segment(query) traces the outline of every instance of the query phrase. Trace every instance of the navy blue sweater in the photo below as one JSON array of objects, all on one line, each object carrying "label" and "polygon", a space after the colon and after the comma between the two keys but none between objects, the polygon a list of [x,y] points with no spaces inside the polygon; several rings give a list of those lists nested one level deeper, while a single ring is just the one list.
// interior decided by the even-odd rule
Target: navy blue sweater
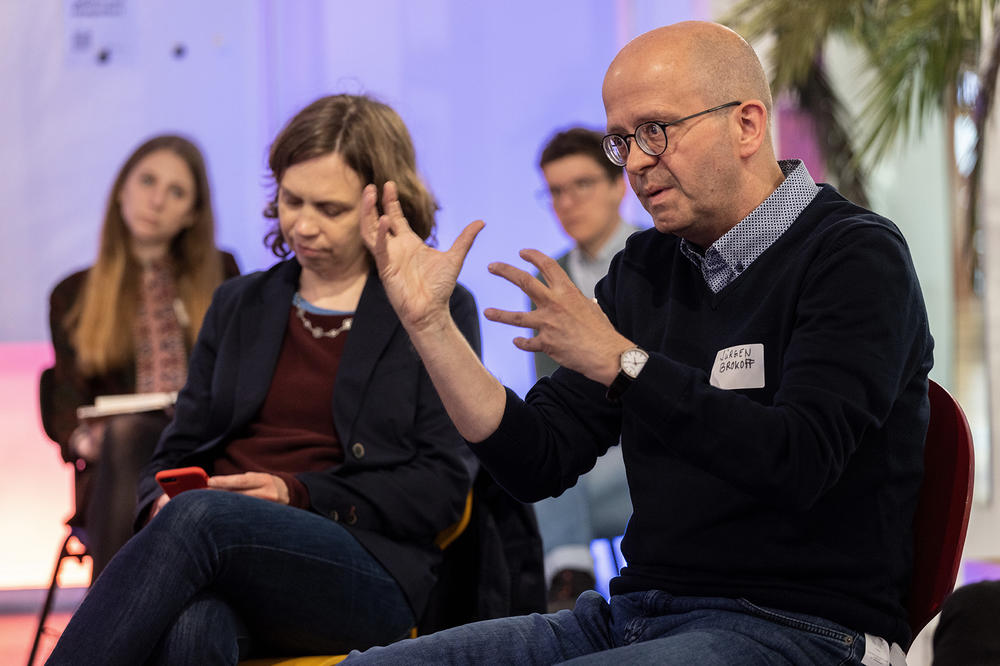
[{"label": "navy blue sweater", "polygon": [[[697,268],[679,252],[679,238],[650,230],[633,235],[596,290],[599,301],[618,331],[652,353],[643,371],[615,405],[605,399],[605,387],[565,368],[540,381],[522,402],[509,390],[505,414],[497,433],[473,447],[485,465],[516,497],[528,502],[561,492],[592,467],[597,457],[621,437],[634,511],[621,547],[629,564],[612,583],[613,594],[657,588],[679,595],[744,598],[755,604],[819,616],[908,646],[911,640],[904,607],[912,560],[912,518],[922,473],[923,447],[928,418],[927,374],[932,364],[932,342],[921,292],[905,240],[893,223],[849,202],[825,185],[814,200],[778,240],[719,294],[711,293]],[[751,349],[756,369],[763,365],[763,388],[717,388],[709,382],[713,367],[739,371],[746,352],[719,354],[728,348]]]}]

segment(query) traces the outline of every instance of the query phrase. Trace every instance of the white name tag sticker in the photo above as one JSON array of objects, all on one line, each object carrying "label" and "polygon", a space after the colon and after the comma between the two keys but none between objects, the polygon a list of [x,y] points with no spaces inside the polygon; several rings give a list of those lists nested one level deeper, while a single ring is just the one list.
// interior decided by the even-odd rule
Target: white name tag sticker
[{"label": "white name tag sticker", "polygon": [[711,371],[710,384],[715,387],[728,390],[761,388],[765,387],[764,358],[764,346],[760,342],[729,347],[718,351]]}]

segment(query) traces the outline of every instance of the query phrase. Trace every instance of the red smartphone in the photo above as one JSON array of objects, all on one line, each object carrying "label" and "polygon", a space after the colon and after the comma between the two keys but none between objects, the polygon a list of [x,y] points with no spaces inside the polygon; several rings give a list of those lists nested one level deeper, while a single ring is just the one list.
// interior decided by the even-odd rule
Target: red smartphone
[{"label": "red smartphone", "polygon": [[155,475],[156,480],[167,495],[172,498],[178,494],[187,490],[207,488],[208,475],[201,467],[185,467],[179,468],[162,470]]}]

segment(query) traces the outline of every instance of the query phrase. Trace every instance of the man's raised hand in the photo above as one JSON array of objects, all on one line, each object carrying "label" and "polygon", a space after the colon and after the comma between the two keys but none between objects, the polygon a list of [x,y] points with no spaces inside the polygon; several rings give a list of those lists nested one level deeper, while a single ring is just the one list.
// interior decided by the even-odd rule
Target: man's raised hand
[{"label": "man's raised hand", "polygon": [[398,316],[406,328],[412,332],[440,324],[438,317],[450,317],[448,303],[462,266],[475,238],[485,225],[482,221],[475,221],[467,226],[447,251],[439,251],[430,247],[411,229],[399,203],[395,182],[388,181],[383,188],[382,205],[383,214],[379,217],[376,207],[376,187],[370,183],[363,192],[361,215],[361,229],[363,240],[373,255],[385,290]]},{"label": "man's raised hand", "polygon": [[528,312],[510,311],[488,308],[483,313],[489,320],[525,328],[536,329],[536,336],[529,338],[517,337],[512,341],[520,349],[533,352],[543,351],[559,364],[607,385],[613,380],[619,369],[619,354],[635,345],[618,333],[594,299],[588,298],[577,288],[556,261],[536,250],[526,249],[520,252],[521,258],[536,266],[545,283],[525,271],[502,262],[491,263],[489,267],[490,272],[506,279],[519,288],[532,300],[536,309]]}]

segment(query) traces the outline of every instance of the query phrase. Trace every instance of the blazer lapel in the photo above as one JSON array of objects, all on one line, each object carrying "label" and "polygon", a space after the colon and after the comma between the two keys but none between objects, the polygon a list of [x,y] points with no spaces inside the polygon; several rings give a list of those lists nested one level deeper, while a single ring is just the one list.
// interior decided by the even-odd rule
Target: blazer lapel
[{"label": "blazer lapel", "polygon": [[335,381],[333,410],[335,427],[342,444],[345,448],[349,445],[365,392],[375,368],[393,336],[401,326],[374,268],[370,273],[357,308],[354,321],[348,337]]},{"label": "blazer lapel", "polygon": [[265,282],[256,297],[249,298],[240,313],[239,332],[243,342],[234,386],[238,394],[229,429],[242,426],[253,418],[266,398],[284,338],[293,295],[297,288],[300,269],[295,259],[286,262],[275,271],[274,278]]}]

